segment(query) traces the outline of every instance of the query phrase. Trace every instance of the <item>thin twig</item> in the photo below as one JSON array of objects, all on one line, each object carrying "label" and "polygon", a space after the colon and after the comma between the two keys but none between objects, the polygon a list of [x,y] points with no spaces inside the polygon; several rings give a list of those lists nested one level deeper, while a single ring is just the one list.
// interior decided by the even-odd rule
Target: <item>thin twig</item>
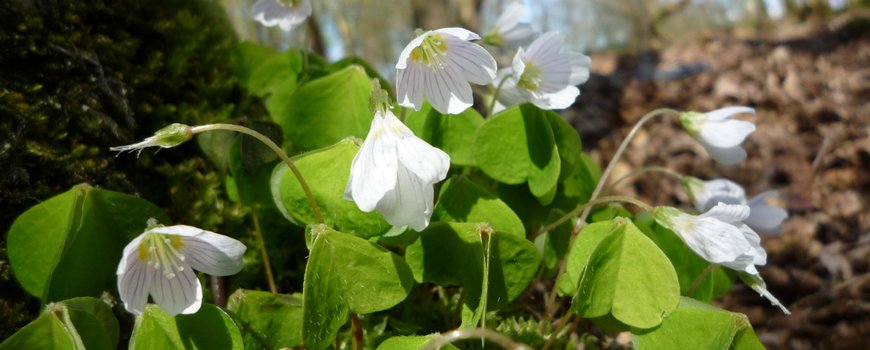
[{"label": "thin twig", "polygon": [[255,237],[258,243],[266,274],[270,290],[273,294],[277,294],[278,292],[271,267],[270,260],[266,248],[265,241],[263,237],[261,227],[258,216],[256,212],[256,207],[252,211],[252,218],[254,225],[254,231]]}]

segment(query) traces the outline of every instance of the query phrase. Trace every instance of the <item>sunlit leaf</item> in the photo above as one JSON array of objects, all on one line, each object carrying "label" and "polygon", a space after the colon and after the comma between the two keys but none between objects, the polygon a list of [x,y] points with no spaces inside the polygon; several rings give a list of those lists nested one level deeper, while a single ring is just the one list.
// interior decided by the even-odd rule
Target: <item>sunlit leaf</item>
[{"label": "sunlit leaf", "polygon": [[[306,153],[293,158],[294,163],[306,180],[315,199],[320,208],[325,224],[343,232],[353,233],[362,237],[378,236],[391,228],[378,212],[365,213],[359,210],[354,202],[344,198],[344,193],[350,173],[350,165],[359,148],[357,141],[348,139],[326,148]],[[280,211],[293,222],[304,224],[316,224],[316,220],[305,194],[296,178],[285,163],[279,163],[272,174],[271,185],[272,197]]]},{"label": "sunlit leaf", "polygon": [[233,313],[240,329],[246,349],[264,348],[271,349],[291,348],[302,344],[302,294],[289,295],[283,294],[273,294],[269,292],[239,289],[230,296],[227,309]]},{"label": "sunlit leaf", "polygon": [[444,115],[433,109],[426,102],[420,111],[409,111],[404,121],[414,134],[434,146],[443,150],[448,153],[452,164],[473,166],[477,164],[474,158],[473,145],[476,130],[484,121],[483,117],[473,108],[469,108],[461,113],[454,115]]},{"label": "sunlit leaf", "polygon": [[306,348],[315,349],[323,349],[333,343],[339,328],[348,321],[349,313],[366,314],[389,309],[406,298],[414,283],[414,279],[408,265],[400,257],[385,249],[366,240],[347,233],[337,232],[321,226],[313,230],[314,241],[305,274],[303,289],[303,337]]},{"label": "sunlit leaf", "polygon": [[143,314],[138,316],[135,323],[129,346],[130,350],[143,349],[222,349],[243,350],[244,346],[239,329],[232,319],[221,309],[213,305],[203,304],[201,309],[195,314],[170,316],[157,306],[152,304],[146,307]]},{"label": "sunlit leaf", "polygon": [[123,248],[135,237],[144,231],[148,219],[152,217],[163,223],[171,223],[160,208],[138,197],[116,192],[94,188],[86,184],[81,184],[64,193],[51,198],[29,209],[14,221],[7,237],[7,244],[10,263],[17,279],[26,291],[46,302],[81,296],[99,297],[103,291],[113,291],[116,287],[116,270]]},{"label": "sunlit leaf", "polygon": [[464,177],[455,177],[446,182],[443,186],[438,200],[433,211],[432,221],[449,221],[483,223],[489,224],[497,231],[516,235],[520,237],[525,237],[525,230],[522,222],[510,208],[496,196],[488,192],[483,188]]}]

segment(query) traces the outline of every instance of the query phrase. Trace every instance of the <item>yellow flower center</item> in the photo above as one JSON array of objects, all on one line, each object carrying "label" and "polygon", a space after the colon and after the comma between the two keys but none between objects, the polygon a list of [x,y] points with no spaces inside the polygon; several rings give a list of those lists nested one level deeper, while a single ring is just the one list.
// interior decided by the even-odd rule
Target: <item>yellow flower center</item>
[{"label": "yellow flower center", "polygon": [[518,83],[517,82],[517,86],[527,90],[534,91],[538,90],[540,87],[542,71],[530,62],[526,62],[525,67]]},{"label": "yellow flower center", "polygon": [[186,257],[178,250],[184,246],[184,244],[179,236],[173,235],[167,235],[155,232],[152,232],[145,236],[142,240],[138,248],[138,256],[141,261],[145,261],[148,265],[157,270],[163,269],[163,274],[167,279],[171,279],[175,277],[175,271],[183,271],[184,268],[182,263]]},{"label": "yellow flower center", "polygon": [[442,36],[438,34],[430,34],[425,37],[419,45],[411,51],[410,58],[416,62],[424,63],[430,66],[435,65],[441,68],[443,65],[443,57],[445,56],[448,49],[446,42]]}]

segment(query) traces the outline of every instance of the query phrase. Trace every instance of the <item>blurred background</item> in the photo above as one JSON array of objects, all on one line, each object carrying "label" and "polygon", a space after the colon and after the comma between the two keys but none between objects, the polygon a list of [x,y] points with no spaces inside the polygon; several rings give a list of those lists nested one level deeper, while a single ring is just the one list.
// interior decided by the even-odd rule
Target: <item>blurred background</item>
[{"label": "blurred background", "polygon": [[[645,112],[659,107],[703,111],[731,105],[756,107],[757,115],[740,117],[757,123],[757,131],[744,143],[750,156],[741,164],[729,167],[718,165],[672,119],[661,118],[646,125],[616,169],[613,179],[645,165],[665,166],[704,179],[727,177],[743,185],[750,196],[772,188],[780,191],[779,203],[791,213],[780,235],[762,237],[770,259],[761,270],[770,290],[794,312],[787,317],[739,282],[719,306],[747,314],[764,344],[773,349],[866,348],[870,340],[870,105],[870,1],[864,0],[648,0],[526,0],[529,12],[523,19],[539,32],[555,30],[566,34],[570,49],[592,56],[592,75],[574,106],[559,113],[579,130],[585,148],[601,165],[608,160],[633,123]],[[416,28],[432,29],[457,25],[481,33],[489,29],[509,0],[313,0],[314,13],[305,26],[288,33],[251,21],[252,0],[7,0],[0,3],[0,165],[0,229],[5,234],[12,220],[26,209],[81,182],[141,196],[164,207],[174,220],[227,233],[250,224],[246,210],[225,198],[222,170],[205,160],[192,142],[175,151],[115,158],[107,148],[141,139],[170,122],[194,124],[235,118],[268,119],[260,101],[240,89],[233,73],[235,43],[252,40],[281,49],[307,47],[333,61],[354,54],[371,63],[388,80],[394,80],[396,59]],[[35,316],[39,303],[20,290],[9,268],[3,243],[0,247],[0,339],[4,339]],[[616,190],[654,204],[686,205],[688,199],[672,179],[650,175]],[[305,256],[276,245],[272,258],[302,267]],[[284,281],[301,280],[300,276],[277,276]],[[281,290],[296,290],[294,285],[282,285]]]}]

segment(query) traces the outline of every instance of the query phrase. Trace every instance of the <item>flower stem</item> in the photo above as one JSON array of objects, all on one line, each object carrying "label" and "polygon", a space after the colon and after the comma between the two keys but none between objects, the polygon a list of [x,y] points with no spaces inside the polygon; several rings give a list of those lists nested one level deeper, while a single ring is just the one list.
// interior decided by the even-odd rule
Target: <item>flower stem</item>
[{"label": "flower stem", "polygon": [[354,350],[363,350],[363,332],[359,317],[356,313],[351,313],[352,331],[352,342]]},{"label": "flower stem", "polygon": [[489,115],[490,117],[494,114],[493,110],[495,105],[497,101],[498,96],[501,91],[501,89],[508,78],[510,78],[510,75],[506,75],[506,76],[502,78],[496,87],[493,93],[492,97],[492,101],[491,101],[488,109]]},{"label": "flower stem", "polygon": [[266,248],[265,242],[262,233],[260,222],[255,208],[252,209],[252,218],[254,225],[254,231],[255,237],[258,243],[266,275],[270,290],[273,294],[277,294],[278,292],[271,267],[270,260]]},{"label": "flower stem", "polygon": [[646,211],[652,210],[651,206],[641,201],[631,197],[625,196],[606,196],[584,203],[555,221],[541,228],[528,239],[533,240],[538,236],[555,228],[571,218],[578,215],[583,210],[588,210],[592,207],[601,204],[617,202],[625,202],[639,207]]},{"label": "flower stem", "polygon": [[680,173],[665,167],[657,166],[650,166],[648,167],[644,167],[631,172],[613,182],[603,193],[609,193],[615,189],[618,185],[627,180],[631,178],[639,176],[646,173],[659,173],[667,175],[677,179],[681,181],[684,175]]},{"label": "flower stem", "polygon": [[720,265],[716,264],[710,264],[706,269],[702,271],[700,275],[696,278],[691,286],[688,290],[686,294],[687,296],[691,296],[706,278],[710,274],[711,274],[714,269]]},{"label": "flower stem", "polygon": [[547,350],[551,347],[557,336],[563,329],[569,319],[575,315],[569,309],[556,323],[555,327],[552,330],[548,338],[544,344],[541,348],[541,350]]},{"label": "flower stem", "polygon": [[505,349],[514,350],[530,350],[531,348],[524,344],[515,342],[507,336],[489,329],[483,328],[465,328],[451,331],[441,334],[427,343],[423,350],[435,350],[440,348],[445,345],[450,344],[456,341],[472,338],[480,338],[494,343]]},{"label": "flower stem", "polygon": [[296,178],[306,196],[313,213],[318,223],[324,223],[320,210],[309,187],[303,177],[301,173],[284,151],[268,137],[252,129],[239,125],[220,123],[210,124],[192,127],[190,131],[194,134],[210,131],[223,130],[233,131],[245,134],[253,137],[267,146],[281,158],[285,162]]},{"label": "flower stem", "polygon": [[[643,125],[654,117],[668,113],[679,114],[679,112],[675,110],[667,108],[660,108],[649,112],[639,119],[639,120],[630,131],[613,156],[601,176],[597,184],[595,189],[590,197],[590,201],[597,199],[607,181],[607,179],[612,172],[619,159],[626,149],[630,142]],[[587,207],[580,216],[572,232],[575,236],[585,223],[590,211],[591,207]]]}]

